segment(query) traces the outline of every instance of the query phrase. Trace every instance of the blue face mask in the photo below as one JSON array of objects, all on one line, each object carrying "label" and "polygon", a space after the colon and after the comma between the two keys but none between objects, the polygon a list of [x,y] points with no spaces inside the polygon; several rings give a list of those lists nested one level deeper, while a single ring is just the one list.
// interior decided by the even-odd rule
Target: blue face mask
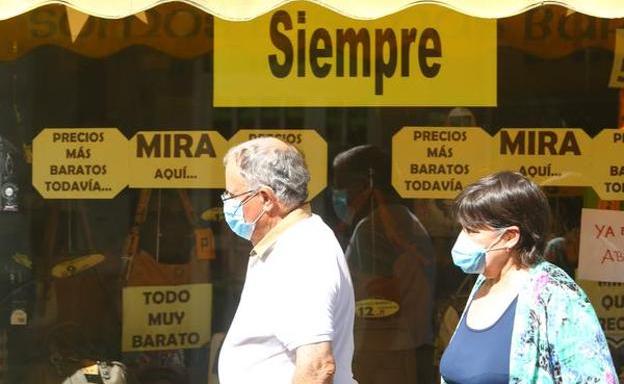
[{"label": "blue face mask", "polygon": [[463,272],[469,274],[479,274],[484,272],[486,259],[486,254],[491,251],[499,250],[505,247],[492,249],[491,247],[499,242],[502,236],[506,232],[502,231],[500,234],[487,248],[484,248],[472,240],[464,230],[462,230],[459,235],[451,251],[452,258],[455,265],[462,269]]},{"label": "blue face mask", "polygon": [[338,189],[332,189],[332,201],[333,207],[337,217],[343,222],[350,225],[352,218],[353,214],[349,208],[348,203],[348,196],[346,190]]},{"label": "blue face mask", "polygon": [[264,210],[250,223],[245,222],[243,211],[243,205],[253,197],[253,195],[241,203],[235,199],[229,199],[224,202],[223,210],[225,219],[232,231],[239,236],[247,240],[250,240],[255,228],[257,222],[265,212]]}]

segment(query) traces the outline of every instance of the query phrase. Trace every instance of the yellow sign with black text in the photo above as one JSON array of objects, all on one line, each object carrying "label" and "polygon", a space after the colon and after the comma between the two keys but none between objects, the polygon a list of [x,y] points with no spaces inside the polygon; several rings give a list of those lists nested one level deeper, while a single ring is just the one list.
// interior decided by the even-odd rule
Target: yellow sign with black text
[{"label": "yellow sign with black text", "polygon": [[327,142],[314,130],[240,130],[229,141],[229,146],[235,146],[245,141],[260,137],[275,137],[287,143],[295,146],[303,155],[310,173],[310,181],[308,187],[308,200],[310,200],[322,191],[326,187],[327,181]]},{"label": "yellow sign with black text", "polygon": [[210,341],[211,331],[212,301],[212,284],[189,284],[176,286],[152,286],[124,287],[123,292],[122,351],[126,352],[133,351],[166,350],[196,348],[206,345]]},{"label": "yellow sign with black text", "polygon": [[405,127],[393,136],[392,156],[393,160],[392,175],[393,186],[403,198],[453,198],[469,184],[490,173],[507,170],[520,172],[542,186],[591,186],[602,200],[624,200],[624,131],[619,129],[606,129],[592,139],[582,129],[564,128],[503,128],[493,137],[479,128],[435,127]]},{"label": "yellow sign with black text", "polygon": [[[116,128],[55,128],[42,130],[33,141],[33,185],[45,199],[99,199],[114,198],[126,185],[135,188],[224,188],[223,156],[230,147],[255,137],[274,136],[296,146],[303,154],[310,170],[309,199],[315,197],[326,187],[328,163],[326,141],[315,130],[240,130],[228,142],[216,131],[140,131],[129,141]],[[487,174],[503,170],[519,171],[544,186],[591,186],[602,200],[624,200],[624,129],[605,129],[592,139],[578,128],[503,128],[494,137],[478,127],[404,127],[395,134],[392,141],[392,181],[396,190],[405,198],[453,198],[468,184]]]},{"label": "yellow sign with black text", "polygon": [[143,131],[136,134],[130,141],[131,152],[129,156],[129,162],[131,178],[128,183],[131,188],[224,188],[224,174],[222,160],[228,148],[227,142],[217,131]]},{"label": "yellow sign with black text", "polygon": [[501,170],[511,170],[520,172],[532,178],[536,183],[546,186],[591,186],[592,168],[588,167],[592,159],[591,155],[594,144],[586,133],[580,129],[521,128],[523,129],[503,129],[493,138],[496,154],[496,162],[492,166],[492,171]]},{"label": "yellow sign with black text", "polygon": [[127,184],[128,173],[127,150],[127,140],[116,128],[48,128],[39,133],[33,141],[33,165],[32,184],[45,199],[99,199],[114,198]]},{"label": "yellow sign with black text", "polygon": [[218,107],[277,106],[496,106],[496,93],[497,63],[496,20],[473,18],[440,6],[426,5],[411,8],[376,20],[356,20],[337,14],[318,5],[301,2],[294,2],[245,23],[214,19],[214,105]]},{"label": "yellow sign with black text", "polygon": [[592,170],[592,175],[594,180],[592,185],[597,194],[604,200],[624,200],[624,129],[604,129],[597,136],[593,138],[593,144],[595,149],[593,159],[595,166]]},{"label": "yellow sign with black text", "polygon": [[453,198],[469,183],[490,172],[489,166],[491,153],[483,150],[483,143],[487,143],[490,138],[486,132],[478,128],[424,127],[405,127],[395,134],[392,141],[392,181],[395,188],[403,198]]}]

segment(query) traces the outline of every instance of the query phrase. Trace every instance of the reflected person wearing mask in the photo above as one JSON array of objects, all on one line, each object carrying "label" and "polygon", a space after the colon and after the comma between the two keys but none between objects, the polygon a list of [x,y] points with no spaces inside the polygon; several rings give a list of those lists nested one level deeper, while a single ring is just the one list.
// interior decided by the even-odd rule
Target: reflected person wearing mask
[{"label": "reflected person wearing mask", "polygon": [[440,368],[443,383],[589,383],[618,383],[607,343],[594,310],[585,294],[564,271],[543,259],[550,218],[548,201],[538,186],[519,173],[501,172],[483,178],[466,188],[455,201],[455,214],[462,229],[451,251],[454,263],[466,273],[479,275],[456,330],[442,357]]},{"label": "reflected person wearing mask", "polygon": [[[340,153],[333,160],[333,205],[336,214],[348,229],[344,233],[349,236],[345,252],[353,282],[357,309],[354,330],[355,347],[354,364],[354,375],[361,384],[391,383],[396,384],[430,384],[434,379],[433,360],[433,306],[435,282],[435,254],[429,233],[409,207],[409,203],[400,198],[391,185],[391,158],[383,151],[374,145],[359,145]],[[382,303],[385,309],[376,313],[368,303]]]}]

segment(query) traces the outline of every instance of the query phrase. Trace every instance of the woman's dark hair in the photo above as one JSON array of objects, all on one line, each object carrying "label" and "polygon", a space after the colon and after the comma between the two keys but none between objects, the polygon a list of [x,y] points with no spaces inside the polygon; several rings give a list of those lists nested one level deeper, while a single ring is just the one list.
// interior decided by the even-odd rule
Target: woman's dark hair
[{"label": "woman's dark hair", "polygon": [[467,230],[472,231],[487,229],[500,229],[516,225],[520,230],[520,238],[514,249],[520,256],[519,262],[526,267],[532,265],[542,258],[550,225],[550,208],[546,196],[538,186],[520,173],[505,171],[486,176],[466,187],[456,199],[454,208],[456,217],[460,225]]}]

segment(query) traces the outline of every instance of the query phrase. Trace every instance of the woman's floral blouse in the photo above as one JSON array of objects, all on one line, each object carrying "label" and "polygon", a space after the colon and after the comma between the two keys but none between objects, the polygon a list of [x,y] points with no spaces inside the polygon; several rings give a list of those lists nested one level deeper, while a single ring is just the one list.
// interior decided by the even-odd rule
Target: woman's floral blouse
[{"label": "woman's floral blouse", "polygon": [[[518,297],[511,344],[510,369],[510,383],[599,383],[614,384],[618,381],[606,340],[593,308],[586,295],[564,271],[548,262],[542,261],[530,268],[530,276]],[[470,301],[486,278],[480,275],[470,295]]]}]

